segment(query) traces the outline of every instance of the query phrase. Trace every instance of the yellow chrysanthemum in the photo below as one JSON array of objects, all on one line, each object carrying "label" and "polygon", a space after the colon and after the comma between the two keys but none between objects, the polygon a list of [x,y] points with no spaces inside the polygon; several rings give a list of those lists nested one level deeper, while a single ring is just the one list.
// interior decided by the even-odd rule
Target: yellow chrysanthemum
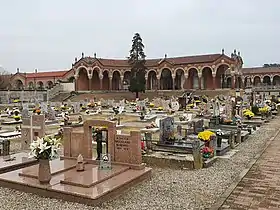
[{"label": "yellow chrysanthemum", "polygon": [[207,130],[200,132],[198,135],[198,139],[202,140],[203,141],[210,141],[211,136],[212,136],[216,134],[208,130]]}]

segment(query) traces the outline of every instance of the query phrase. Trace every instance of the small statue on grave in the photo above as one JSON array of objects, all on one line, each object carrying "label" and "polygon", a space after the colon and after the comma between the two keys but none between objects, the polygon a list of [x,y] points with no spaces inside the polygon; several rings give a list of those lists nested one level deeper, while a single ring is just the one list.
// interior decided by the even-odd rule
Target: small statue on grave
[{"label": "small statue on grave", "polygon": [[96,160],[100,160],[102,152],[102,131],[97,128],[96,128],[93,133],[93,137],[97,143],[97,147],[96,148],[97,152],[97,156]]},{"label": "small statue on grave", "polygon": [[76,170],[79,171],[84,171],[85,167],[84,169],[84,164],[83,157],[80,153],[79,156],[77,158]]}]

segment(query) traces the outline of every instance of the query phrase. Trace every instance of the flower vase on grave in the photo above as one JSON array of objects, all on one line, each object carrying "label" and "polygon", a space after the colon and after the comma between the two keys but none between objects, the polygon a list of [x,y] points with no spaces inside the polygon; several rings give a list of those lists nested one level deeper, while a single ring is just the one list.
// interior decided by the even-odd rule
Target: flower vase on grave
[{"label": "flower vase on grave", "polygon": [[84,171],[85,167],[84,168],[84,163],[83,158],[81,154],[79,154],[79,156],[77,158],[76,170],[79,171]]},{"label": "flower vase on grave", "polygon": [[39,164],[38,179],[41,184],[48,184],[50,182],[51,178],[50,164],[48,159],[39,159]]}]

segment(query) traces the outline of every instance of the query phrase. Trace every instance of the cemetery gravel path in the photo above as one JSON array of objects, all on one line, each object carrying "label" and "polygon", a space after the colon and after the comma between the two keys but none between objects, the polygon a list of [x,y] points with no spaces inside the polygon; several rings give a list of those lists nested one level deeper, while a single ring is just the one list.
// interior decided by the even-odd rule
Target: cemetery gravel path
[{"label": "cemetery gravel path", "polygon": [[[154,168],[151,180],[146,181],[134,187],[114,200],[104,203],[100,206],[95,208],[75,203],[66,202],[59,200],[40,197],[36,195],[3,188],[0,188],[0,210],[22,209],[31,210],[33,209],[40,210],[54,209],[59,210],[73,210],[82,209],[87,210],[91,209],[100,210],[146,210],[161,209],[165,210],[170,209],[174,210],[193,209],[209,209],[215,202],[219,200],[227,189],[254,158],[258,154],[262,151],[265,146],[267,141],[274,136],[280,127],[280,117],[276,119],[265,125],[248,139],[239,146],[235,155],[228,159],[219,159],[212,167],[199,170],[178,170]],[[279,135],[270,148],[270,153],[274,153],[277,158],[273,159],[265,157],[262,161],[267,161],[274,166],[274,170],[280,168],[277,164],[277,160],[280,161],[280,144],[280,138]],[[260,178],[266,177],[267,181],[270,179],[275,182],[280,181],[271,177],[272,168],[266,168],[267,164],[263,162],[259,165],[266,171],[266,176],[259,173],[253,181],[248,178],[248,183],[254,182]],[[258,191],[260,197],[267,186],[265,182],[263,183]],[[271,187],[267,196],[273,196],[270,191],[274,190]],[[225,205],[232,205],[226,202]],[[240,190],[240,188],[235,189]],[[278,202],[274,200],[271,201]]]}]

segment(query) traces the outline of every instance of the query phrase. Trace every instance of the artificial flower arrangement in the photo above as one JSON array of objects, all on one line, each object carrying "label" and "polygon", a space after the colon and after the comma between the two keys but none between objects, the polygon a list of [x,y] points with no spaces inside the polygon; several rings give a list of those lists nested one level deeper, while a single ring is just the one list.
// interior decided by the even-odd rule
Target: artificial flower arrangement
[{"label": "artificial flower arrangement", "polygon": [[130,102],[131,107],[132,106],[136,106],[136,103],[134,102]]},{"label": "artificial flower arrangement", "polygon": [[154,103],[149,103],[149,107],[152,108],[154,108],[155,104],[154,106]]},{"label": "artificial flower arrangement", "polygon": [[187,108],[193,108],[194,106],[194,104],[189,104],[188,103]]},{"label": "artificial flower arrangement", "polygon": [[200,141],[205,141],[206,142],[210,141],[212,136],[215,136],[215,132],[214,134],[213,132],[209,130],[204,130],[206,131],[199,132],[198,135],[198,139],[202,140]]},{"label": "artificial flower arrangement", "polygon": [[61,105],[60,109],[62,110],[66,110],[67,109],[67,105],[65,104],[63,105]]},{"label": "artificial flower arrangement", "polygon": [[213,148],[208,147],[204,147],[201,151],[203,158],[210,158],[214,156],[214,152]]},{"label": "artificial flower arrangement", "polygon": [[40,115],[41,111],[40,109],[36,109],[35,112],[36,113],[39,115]]},{"label": "artificial flower arrangement", "polygon": [[265,114],[269,112],[269,110],[268,106],[263,106],[265,107],[259,108],[259,112],[262,114]]},{"label": "artificial flower arrangement", "polygon": [[15,121],[19,121],[21,118],[22,117],[18,115],[14,115],[13,117]]},{"label": "artificial flower arrangement", "polygon": [[87,104],[88,107],[94,107],[95,105],[95,104],[90,102],[90,103]]},{"label": "artificial flower arrangement", "polygon": [[61,140],[54,137],[46,136],[42,138],[39,138],[38,136],[37,140],[33,141],[30,145],[31,152],[29,153],[29,157],[32,158],[38,159],[49,160],[54,159],[58,157],[58,151],[61,145],[60,141]]},{"label": "artificial flower arrangement", "polygon": [[163,106],[162,108],[161,106],[157,108],[159,112],[160,111],[163,111]]},{"label": "artificial flower arrangement", "polygon": [[255,116],[253,112],[251,110],[247,109],[243,110],[243,115],[249,119]]}]

